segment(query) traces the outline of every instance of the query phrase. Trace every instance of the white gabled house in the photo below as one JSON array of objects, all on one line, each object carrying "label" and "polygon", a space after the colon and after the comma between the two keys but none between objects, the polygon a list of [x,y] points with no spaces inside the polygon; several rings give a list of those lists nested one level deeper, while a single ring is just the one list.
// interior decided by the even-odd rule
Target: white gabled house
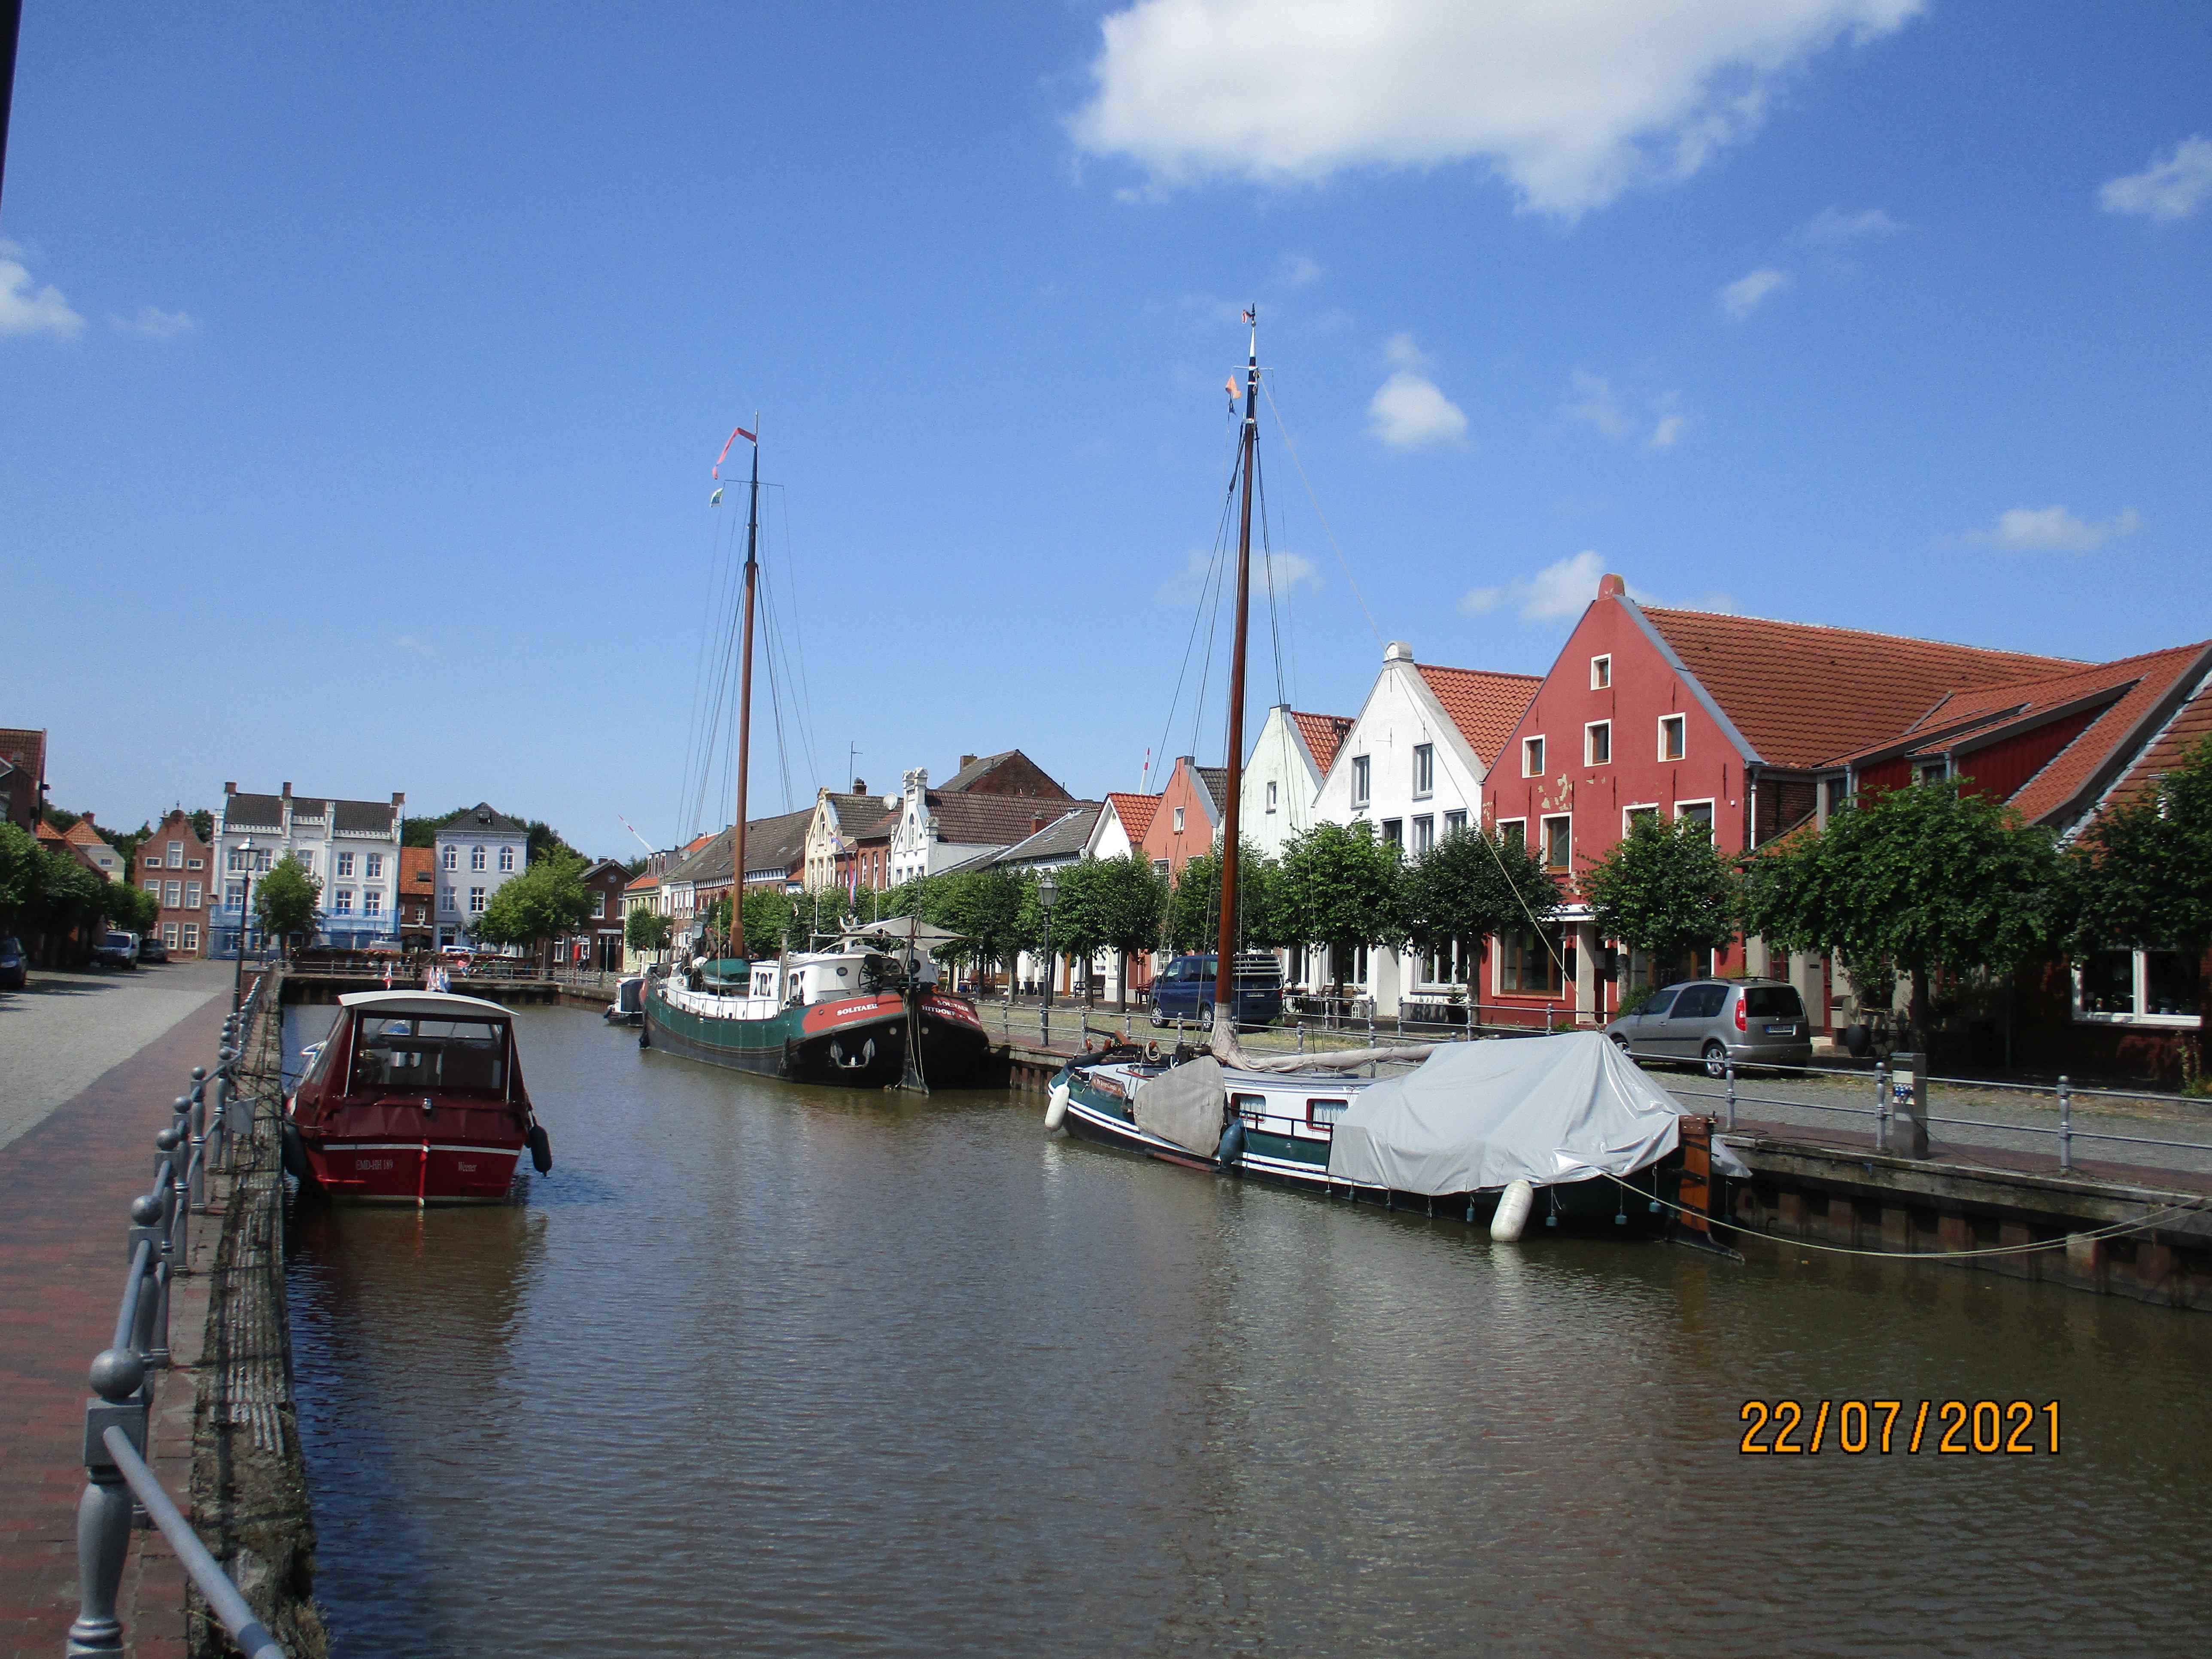
[{"label": "white gabled house", "polygon": [[1240,788],[1240,839],[1270,855],[1279,856],[1291,837],[1313,826],[1319,794],[1343,738],[1354,724],[1353,717],[1294,712],[1286,703],[1273,706],[1245,764]]}]

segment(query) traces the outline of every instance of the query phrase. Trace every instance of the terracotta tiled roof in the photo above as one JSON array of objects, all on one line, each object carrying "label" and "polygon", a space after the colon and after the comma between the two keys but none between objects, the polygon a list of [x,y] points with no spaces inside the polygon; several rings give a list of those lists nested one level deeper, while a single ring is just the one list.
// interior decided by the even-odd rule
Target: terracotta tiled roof
[{"label": "terracotta tiled roof", "polygon": [[1160,805],[1161,796],[1153,794],[1114,792],[1106,798],[1111,804],[1127,837],[1133,845],[1141,842]]},{"label": "terracotta tiled roof", "polygon": [[34,780],[44,780],[46,733],[43,729],[0,728],[0,759],[27,771]]},{"label": "terracotta tiled roof", "polygon": [[1486,773],[1495,763],[1498,754],[1526,710],[1543,681],[1541,677],[1420,665],[1418,670],[1457,729],[1477,754]]},{"label": "terracotta tiled roof", "polygon": [[1321,773],[1326,775],[1345,736],[1354,724],[1354,717],[1293,712],[1290,715]]},{"label": "terracotta tiled roof", "polygon": [[656,872],[648,872],[641,874],[629,881],[625,889],[625,892],[638,892],[656,890],[660,884],[660,876]]},{"label": "terracotta tiled roof", "polygon": [[2100,811],[2135,797],[2151,787],[2158,777],[2178,764],[2192,748],[2212,738],[2212,680],[2205,682],[2128,768],[2099,806]]},{"label": "terracotta tiled roof", "polygon": [[67,837],[60,832],[54,830],[42,817],[35,823],[33,829],[34,840],[58,848],[69,845]]},{"label": "terracotta tiled roof", "polygon": [[112,852],[112,848],[92,824],[81,818],[65,832],[65,839],[73,844],[88,849],[105,848]]},{"label": "terracotta tiled roof", "polygon": [[404,847],[399,850],[399,873],[402,892],[419,889],[426,893],[434,891],[436,883],[434,848]]},{"label": "terracotta tiled roof", "polygon": [[[2212,643],[2198,643],[2107,665],[2106,670],[2124,670],[2133,682],[2127,690],[2012,796],[2013,805],[2031,823],[2057,815],[2071,817],[2065,810],[2103,773],[2108,776],[2128,747],[2146,741],[2145,724],[2161,706],[2171,707],[2169,699],[2184,675],[2203,675]],[[2046,701],[2055,705],[2075,699],[2053,694]],[[2128,769],[2132,773],[2144,763],[2140,759]]]},{"label": "terracotta tiled roof", "polygon": [[2051,678],[2084,667],[2079,661],[1826,627],[1681,610],[1642,606],[1642,614],[1718,704],[1763,762],[1774,765],[1814,768],[1901,736],[1948,697],[2008,682]]}]

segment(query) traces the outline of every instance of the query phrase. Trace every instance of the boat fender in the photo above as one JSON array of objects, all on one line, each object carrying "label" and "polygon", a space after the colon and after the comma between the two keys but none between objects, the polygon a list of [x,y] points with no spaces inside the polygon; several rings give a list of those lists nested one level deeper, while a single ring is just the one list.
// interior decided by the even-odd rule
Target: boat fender
[{"label": "boat fender", "polygon": [[1064,1081],[1055,1083],[1051,1090],[1044,1121],[1048,1132],[1059,1130],[1066,1116],[1069,1098],[1069,1089],[1067,1084]]},{"label": "boat fender", "polygon": [[539,1175],[550,1174],[553,1164],[548,1133],[542,1124],[532,1123],[527,1133],[526,1141],[531,1152],[533,1165]]},{"label": "boat fender", "polygon": [[288,1117],[280,1121],[280,1158],[283,1169],[304,1183],[312,1180],[312,1173],[307,1159],[300,1133],[295,1123]]},{"label": "boat fender", "polygon": [[1534,1188],[1524,1177],[1510,1182],[1502,1194],[1491,1222],[1490,1235],[1497,1242],[1516,1242],[1521,1238],[1533,1206]]},{"label": "boat fender", "polygon": [[1242,1115],[1232,1119],[1224,1132],[1218,1146],[1217,1159],[1225,1169],[1242,1162],[1245,1149],[1245,1127]]}]

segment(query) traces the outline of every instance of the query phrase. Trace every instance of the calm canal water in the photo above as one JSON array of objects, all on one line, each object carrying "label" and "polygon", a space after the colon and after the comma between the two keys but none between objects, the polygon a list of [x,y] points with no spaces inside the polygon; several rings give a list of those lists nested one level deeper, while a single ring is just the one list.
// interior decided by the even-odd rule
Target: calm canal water
[{"label": "calm canal water", "polygon": [[[2212,1629],[2212,1320],[1959,1273],[1792,1254],[1743,1266],[1658,1244],[1543,1238],[1505,1248],[1467,1228],[1242,1186],[1044,1136],[1036,1103],[789,1089],[645,1052],[588,1013],[540,1009],[519,1017],[526,1073],[557,1159],[519,1207],[459,1212],[305,1211],[296,1229],[291,1286],[301,1414],[319,1536],[319,1590],[340,1656],[1242,1652],[1856,1653],[2185,1652]],[[1746,1397],[2061,1400],[2062,1456],[1742,1456],[1738,1410]],[[330,1018],[295,1010],[293,1051]]]}]

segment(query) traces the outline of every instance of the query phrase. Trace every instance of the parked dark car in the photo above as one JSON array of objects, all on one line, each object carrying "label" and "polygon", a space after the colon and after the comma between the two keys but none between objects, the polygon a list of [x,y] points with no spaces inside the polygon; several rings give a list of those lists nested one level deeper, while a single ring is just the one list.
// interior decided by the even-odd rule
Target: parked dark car
[{"label": "parked dark car", "polygon": [[165,945],[159,939],[149,934],[141,943],[138,948],[137,959],[141,964],[149,963],[167,964],[169,959]]},{"label": "parked dark car", "polygon": [[0,938],[0,989],[22,990],[27,988],[27,957],[19,940],[14,937]]},{"label": "parked dark car", "polygon": [[1674,1060],[1701,1064],[1709,1077],[1722,1078],[1730,1060],[1739,1067],[1755,1065],[1804,1066],[1812,1060],[1811,1025],[1796,988],[1778,981],[1705,981],[1670,985],[1656,992],[1635,1012],[1613,1020],[1606,1029],[1608,1037],[1639,1060]]},{"label": "parked dark car", "polygon": [[108,931],[92,951],[91,959],[93,966],[125,969],[136,969],[138,943],[130,933],[119,931]]},{"label": "parked dark car", "polygon": [[[1179,1019],[1209,1030],[1213,1023],[1218,955],[1193,955],[1175,957],[1150,988],[1151,1019],[1155,1025],[1167,1025]],[[1237,1021],[1240,1026],[1267,1024],[1280,1018],[1283,1008],[1283,985],[1279,963],[1266,952],[1242,952],[1235,962],[1232,994]]]}]

